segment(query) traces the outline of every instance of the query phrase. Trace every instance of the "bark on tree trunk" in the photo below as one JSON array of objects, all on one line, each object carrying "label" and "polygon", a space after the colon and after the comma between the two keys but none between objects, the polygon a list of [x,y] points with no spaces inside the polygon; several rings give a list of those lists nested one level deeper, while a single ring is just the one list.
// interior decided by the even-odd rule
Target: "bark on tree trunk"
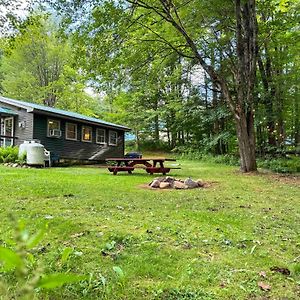
[{"label": "bark on tree trunk", "polygon": [[299,99],[298,88],[296,88],[295,99],[295,104],[294,113],[295,111],[294,120],[294,143],[296,147],[299,145],[300,145],[300,116]]},{"label": "bark on tree trunk", "polygon": [[256,171],[257,170],[255,150],[255,142],[254,125],[253,127],[254,121],[253,112],[246,116],[242,113],[239,119],[236,120],[236,125],[240,157],[241,161],[240,162],[241,171],[244,172]]},{"label": "bark on tree trunk", "polygon": [[140,143],[139,134],[139,130],[135,130],[135,139],[136,149],[139,150],[140,148]]},{"label": "bark on tree trunk", "polygon": [[155,126],[154,135],[155,142],[158,146],[160,138],[159,135],[159,118],[157,114],[154,119],[154,128]]},{"label": "bark on tree trunk", "polygon": [[235,0],[236,12],[236,38],[237,44],[236,48],[237,52],[237,70],[235,75],[236,79],[236,92],[237,90],[236,100],[235,115],[239,148],[241,164],[241,171],[246,172],[257,171],[256,158],[256,145],[254,123],[254,97],[253,93],[254,89],[256,74],[257,52],[257,29],[255,5],[255,0],[246,0],[248,1]]}]

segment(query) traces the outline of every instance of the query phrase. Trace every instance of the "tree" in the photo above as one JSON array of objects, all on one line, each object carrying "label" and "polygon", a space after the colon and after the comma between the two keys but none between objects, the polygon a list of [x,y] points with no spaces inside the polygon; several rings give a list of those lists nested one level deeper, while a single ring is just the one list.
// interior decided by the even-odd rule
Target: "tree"
[{"label": "tree", "polygon": [[[237,138],[241,160],[241,168],[244,172],[256,170],[256,128],[259,144],[259,150],[265,151],[272,142],[271,137],[275,137],[275,148],[281,147],[287,138],[298,141],[299,131],[299,110],[297,82],[297,75],[299,71],[297,44],[290,45],[293,39],[297,40],[297,0],[259,0],[224,0],[189,1],[171,0],[90,0],[87,6],[86,1],[75,1],[71,7],[65,0],[49,0],[58,8],[62,8],[65,22],[75,38],[78,54],[82,67],[89,73],[92,80],[101,90],[105,90],[112,111],[121,103],[122,96],[114,103],[115,95],[131,95],[135,106],[150,110],[153,118],[147,118],[147,124],[143,122],[141,131],[149,131],[157,141],[157,127],[166,129],[170,146],[191,145],[201,151],[205,148],[215,153],[225,153],[230,149],[236,149],[233,140]],[[273,122],[277,129],[266,131],[268,122]],[[196,87],[193,78],[197,77],[203,83]],[[229,136],[232,132],[232,119],[235,123],[236,134]],[[265,79],[268,72],[273,76],[267,79],[267,86]],[[85,18],[77,18],[84,12]],[[228,117],[229,109],[233,118]],[[194,67],[199,72],[192,72]],[[172,61],[171,56],[177,57]]]},{"label": "tree", "polygon": [[[297,121],[297,104],[299,101],[295,87],[297,85],[296,80],[299,69],[297,71],[297,62],[300,58],[297,50],[300,46],[293,42],[300,38],[297,30],[298,22],[297,12],[299,7],[298,1],[259,1],[259,26],[260,30],[258,63],[259,69],[259,75],[258,90],[261,95],[261,99],[260,108],[257,104],[257,109],[262,117],[261,111],[264,111],[263,116],[260,120],[258,127],[259,136],[259,142],[263,152],[272,150],[272,153],[283,147],[286,139],[292,139],[288,133]],[[267,143],[264,139],[265,135],[267,138]]]},{"label": "tree", "polygon": [[31,10],[31,0],[25,0],[27,1],[19,0],[13,0],[15,1],[7,0],[0,0],[0,36],[3,35],[8,35],[12,34],[14,30],[17,23],[22,22],[21,17],[23,15],[27,12]]},{"label": "tree", "polygon": [[3,79],[1,83],[4,95],[12,98],[41,103],[48,106],[53,106],[85,113],[93,114],[92,109],[88,108],[95,108],[95,100],[85,93],[85,78],[83,73],[77,70],[74,61],[74,56],[69,41],[58,36],[58,30],[47,15],[31,16],[19,29],[19,33],[8,39],[9,43],[4,49],[1,68]]},{"label": "tree", "polygon": [[[214,68],[210,62],[206,59],[204,54],[199,51],[199,37],[195,37],[186,25],[191,23],[185,19],[195,8],[193,1],[184,4],[170,0],[149,1],[131,0],[127,1],[132,4],[135,20],[138,19],[141,25],[143,18],[148,17],[147,10],[154,16],[155,20],[154,24],[165,22],[171,25],[176,32],[184,39],[185,46],[179,45],[169,42],[167,37],[156,31],[154,27],[148,27],[148,30],[158,37],[158,39],[164,42],[182,56],[197,60],[204,70],[207,72],[211,79],[221,91],[235,119],[241,163],[241,170],[247,172],[256,170],[255,145],[254,120],[254,100],[253,95],[256,73],[257,47],[257,27],[255,1],[251,0],[246,1],[234,0],[234,6],[231,5],[231,1],[224,1],[223,7],[234,17],[235,28],[233,32],[235,36],[227,40],[231,43],[230,50],[233,54],[228,55],[232,62],[228,69],[232,74],[234,78],[230,78]],[[220,43],[217,34],[215,42]],[[214,19],[213,22],[220,21],[220,15],[219,15],[219,20]],[[209,24],[214,29],[215,25]],[[216,5],[215,1],[210,1]],[[229,26],[233,25],[231,21]],[[186,16],[184,19],[182,15]]]}]

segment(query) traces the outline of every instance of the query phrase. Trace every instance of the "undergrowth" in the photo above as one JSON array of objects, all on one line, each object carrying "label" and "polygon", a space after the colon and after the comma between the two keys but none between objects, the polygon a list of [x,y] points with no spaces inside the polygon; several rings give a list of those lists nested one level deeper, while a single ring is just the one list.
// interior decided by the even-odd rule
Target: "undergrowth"
[{"label": "undergrowth", "polygon": [[0,163],[6,163],[17,162],[18,160],[18,147],[0,147]]}]

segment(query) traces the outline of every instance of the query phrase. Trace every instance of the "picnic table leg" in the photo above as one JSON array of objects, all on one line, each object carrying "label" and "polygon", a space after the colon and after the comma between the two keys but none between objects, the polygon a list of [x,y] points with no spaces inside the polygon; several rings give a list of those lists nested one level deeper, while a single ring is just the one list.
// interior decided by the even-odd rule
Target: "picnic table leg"
[{"label": "picnic table leg", "polygon": [[117,162],[117,165],[114,169],[113,175],[117,175],[118,171],[117,170],[117,166],[118,168],[121,164],[121,162]]},{"label": "picnic table leg", "polygon": [[161,160],[160,162],[160,166],[161,170],[163,170],[162,174],[163,172],[163,175],[166,175],[166,172],[164,172],[165,169],[164,164]]},{"label": "picnic table leg", "polygon": [[[129,167],[131,165],[126,161],[124,162],[126,167]],[[132,171],[130,170],[128,170],[128,174],[132,174]]]}]

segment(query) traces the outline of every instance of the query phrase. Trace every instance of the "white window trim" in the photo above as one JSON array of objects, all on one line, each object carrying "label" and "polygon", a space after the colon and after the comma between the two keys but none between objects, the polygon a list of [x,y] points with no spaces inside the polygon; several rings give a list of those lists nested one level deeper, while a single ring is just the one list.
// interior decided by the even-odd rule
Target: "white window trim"
[{"label": "white window trim", "polygon": [[[6,117],[5,119],[4,117],[3,128],[3,132],[4,130],[3,134],[6,135],[5,130],[6,132],[6,121],[12,120],[12,132],[11,137],[15,137],[14,136],[14,117]],[[6,147],[6,140],[9,140],[9,138],[3,138],[3,146]],[[14,146],[14,139],[12,138],[11,141],[11,145],[9,146]]]},{"label": "white window trim", "polygon": [[[65,129],[65,139],[68,140],[74,141],[78,141],[78,127],[76,123],[72,123],[66,122]],[[75,125],[75,129],[76,127],[75,132],[76,134],[74,139],[72,138],[68,138],[68,125]]]},{"label": "white window trim", "polygon": [[[83,125],[81,129],[81,141],[84,142],[88,143],[92,143],[93,139],[93,129],[92,127]],[[87,141],[89,140],[84,140],[83,137],[83,129],[84,127],[92,129],[91,130],[91,140]]]},{"label": "white window trim", "polygon": [[[106,145],[106,130],[105,129],[97,128],[96,131],[96,144]],[[104,142],[98,142],[98,131],[103,131],[104,133]]]},{"label": "white window trim", "polygon": [[59,129],[57,129],[61,131],[61,121],[53,118],[48,118],[47,121],[47,137],[52,138],[59,138],[61,137],[50,136],[49,131],[50,131],[49,126],[49,121],[53,121],[58,122],[59,126]]},{"label": "white window trim", "polygon": [[[117,146],[118,135],[119,134],[115,131],[110,130],[109,133],[109,145],[112,146]],[[111,143],[111,134],[112,132],[116,133],[116,143]]]}]

